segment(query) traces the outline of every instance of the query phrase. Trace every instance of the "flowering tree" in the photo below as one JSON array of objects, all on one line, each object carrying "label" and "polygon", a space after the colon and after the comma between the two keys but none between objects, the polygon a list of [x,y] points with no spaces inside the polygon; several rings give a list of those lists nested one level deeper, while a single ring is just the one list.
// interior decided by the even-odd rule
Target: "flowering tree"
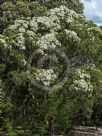
[{"label": "flowering tree", "polygon": [[[8,117],[11,121],[12,118],[12,124],[18,134],[19,132],[16,130],[18,125],[28,130],[33,133],[46,134],[54,133],[55,126],[59,126],[58,134],[66,133],[66,129],[77,123],[85,123],[84,117],[89,121],[91,116],[94,102],[98,90],[102,91],[100,87],[102,85],[101,68],[102,64],[100,63],[102,59],[101,55],[102,47],[102,30],[93,22],[88,20],[81,14],[79,14],[65,6],[60,6],[60,7],[51,9],[46,12],[46,16],[23,17],[22,19],[16,19],[12,25],[5,29],[2,35],[0,35],[1,61],[0,69],[1,73],[2,88],[2,92],[5,92],[5,98],[4,96],[5,103],[9,103],[13,105],[11,112]],[[85,115],[80,120],[78,117],[81,113]],[[100,76],[98,79],[98,74],[94,75],[94,72],[100,72]],[[76,118],[79,119],[76,122]]]},{"label": "flowering tree", "polygon": [[61,5],[65,5],[70,8],[75,10],[76,12],[81,13],[83,12],[83,4],[78,1],[80,0],[69,0],[71,1],[67,0],[61,1],[53,0],[55,1],[51,0],[47,0],[49,1],[43,0],[37,0],[39,1],[31,0],[9,0],[5,1],[7,0],[4,0],[0,1],[0,27],[1,25],[0,29],[0,33],[2,33],[3,29],[8,25],[12,23],[13,21],[14,20],[21,17],[26,17],[30,16],[31,17],[35,16],[44,15],[46,11],[52,8],[53,8],[57,7]]}]

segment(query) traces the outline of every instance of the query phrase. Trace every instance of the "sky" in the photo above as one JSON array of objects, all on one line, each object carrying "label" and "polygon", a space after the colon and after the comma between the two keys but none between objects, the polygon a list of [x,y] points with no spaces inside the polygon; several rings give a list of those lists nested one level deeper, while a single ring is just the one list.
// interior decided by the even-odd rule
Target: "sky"
[{"label": "sky", "polygon": [[89,19],[94,20],[97,24],[98,25],[102,25],[102,0],[81,0],[84,4],[84,13]]}]

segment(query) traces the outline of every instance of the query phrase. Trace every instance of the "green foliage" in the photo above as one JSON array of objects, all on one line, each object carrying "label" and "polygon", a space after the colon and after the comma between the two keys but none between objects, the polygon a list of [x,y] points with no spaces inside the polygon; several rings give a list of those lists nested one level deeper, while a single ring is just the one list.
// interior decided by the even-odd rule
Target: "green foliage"
[{"label": "green foliage", "polygon": [[67,6],[69,8],[74,10],[78,13],[83,13],[83,4],[78,0],[63,0],[65,1],[61,0],[63,1],[53,0],[47,0],[49,1],[43,0],[39,0],[39,2],[43,4],[49,9],[57,7],[63,5]]},{"label": "green foliage", "polygon": [[44,15],[47,10],[47,7],[46,7],[38,2],[37,1],[35,2],[29,3],[26,1],[17,1],[16,5],[11,2],[12,1],[7,1],[0,5],[1,12],[0,15],[0,20],[1,24],[0,33],[2,33],[3,29],[10,24],[12,24],[13,21],[18,18],[38,16]]}]

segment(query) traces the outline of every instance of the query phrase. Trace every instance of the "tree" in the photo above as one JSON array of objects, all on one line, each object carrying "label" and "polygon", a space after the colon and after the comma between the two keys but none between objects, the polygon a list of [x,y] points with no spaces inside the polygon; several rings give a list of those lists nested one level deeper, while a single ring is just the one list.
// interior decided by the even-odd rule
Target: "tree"
[{"label": "tree", "polygon": [[[98,86],[97,81],[99,84],[98,75],[96,75],[96,78],[93,78],[93,69],[95,68],[101,71],[101,60],[102,39],[102,30],[95,24],[91,21],[87,20],[84,15],[79,14],[65,6],[61,6],[56,8],[51,9],[46,12],[46,15],[40,16],[29,17],[24,17],[16,20],[10,25],[5,29],[2,35],[0,35],[1,61],[1,77],[2,83],[4,87],[5,96],[8,101],[4,102],[6,103],[10,102],[13,106],[9,119],[13,121],[12,125],[15,132],[19,126],[31,133],[38,133],[42,135],[49,135],[55,131],[56,125],[58,129],[58,134],[63,134],[67,133],[67,129],[71,127],[77,123],[85,124],[85,118],[90,122],[92,111],[94,105],[94,101],[96,97],[95,92],[96,94],[98,90]],[[83,115],[80,120],[79,115]],[[101,76],[99,80],[102,80]],[[102,83],[100,81],[100,86]]]}]

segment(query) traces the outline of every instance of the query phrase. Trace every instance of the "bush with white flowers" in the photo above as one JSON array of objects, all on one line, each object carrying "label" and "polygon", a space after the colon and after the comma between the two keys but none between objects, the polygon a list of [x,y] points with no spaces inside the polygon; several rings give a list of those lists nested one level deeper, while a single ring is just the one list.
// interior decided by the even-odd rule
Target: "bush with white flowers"
[{"label": "bush with white flowers", "polygon": [[90,96],[92,96],[93,92],[93,87],[90,80],[90,74],[88,73],[83,69],[76,69],[75,73],[76,75],[76,77],[73,82],[71,87],[70,88],[75,90],[76,91],[80,91],[84,92]]},{"label": "bush with white flowers", "polygon": [[42,82],[44,86],[48,86],[52,83],[53,83],[56,78],[57,78],[56,73],[55,75],[53,69],[47,69],[49,70],[42,69],[38,69],[35,75],[35,79],[40,82]]},{"label": "bush with white flowers", "polygon": [[[4,31],[2,35],[0,35],[0,47],[1,53],[0,62],[1,60],[0,68],[1,76],[3,83],[5,87],[4,90],[8,96],[7,101],[9,101],[16,106],[12,112],[12,116],[10,113],[10,118],[15,122],[15,126],[22,126],[26,129],[34,128],[35,132],[38,132],[42,135],[48,135],[49,127],[52,123],[52,126],[58,124],[62,129],[64,133],[69,126],[70,128],[74,121],[74,120],[78,113],[79,108],[83,108],[84,107],[91,111],[93,106],[93,98],[95,97],[93,92],[100,90],[95,81],[92,72],[88,67],[94,64],[97,69],[102,69],[102,30],[96,24],[91,21],[87,20],[84,15],[79,14],[72,10],[64,6],[62,6],[55,8],[51,9],[46,12],[46,16],[38,16],[22,18],[17,19],[6,29]],[[31,77],[40,85],[48,87],[53,88],[51,91],[47,91],[42,88],[40,88],[31,82]],[[99,81],[99,79],[95,77],[96,80]],[[58,135],[61,134],[60,130]],[[19,123],[23,122],[23,124]],[[86,109],[83,110],[87,111]]]},{"label": "bush with white flowers", "polygon": [[[74,11],[64,6],[60,6],[59,8],[55,8],[48,11],[47,12],[46,16],[38,17],[29,18],[31,17],[19,19],[14,21],[14,24],[10,25],[4,32],[1,36],[0,42],[1,42],[6,48],[8,44],[10,48],[9,49],[12,53],[10,54],[16,54],[12,52],[17,49],[21,56],[26,56],[24,57],[26,58],[22,57],[23,58],[22,63],[24,59],[25,60],[28,61],[27,60],[32,53],[37,51],[35,50],[37,49],[39,53],[47,57],[49,56],[49,50],[53,50],[53,52],[57,58],[61,61],[60,56],[56,56],[56,50],[61,49],[61,54],[65,53],[64,54],[71,59],[70,57],[75,57],[75,53],[76,54],[80,55],[80,52],[85,52],[86,56],[94,50],[89,50],[95,47],[91,47],[94,45],[95,37],[92,44],[92,40],[91,41],[91,45],[88,40],[89,39],[90,41],[90,38],[93,39],[94,35],[94,31],[96,31],[100,32],[98,36],[97,35],[95,40],[99,42],[99,38],[102,30],[98,27],[96,27],[94,23],[92,24],[83,16],[85,15],[78,14]],[[73,83],[75,84],[86,91],[92,89],[89,89],[93,87],[89,84],[85,82],[83,77],[82,79],[79,77],[80,78]],[[84,24],[84,22],[87,27],[84,33],[84,30],[82,35],[82,30],[80,29],[83,29]],[[54,65],[54,69],[55,71],[60,68],[61,68],[59,64],[59,66]],[[97,53],[101,46],[101,44],[99,44],[97,50],[96,48],[96,53]],[[91,61],[91,59],[87,57],[85,61],[87,64],[87,60]],[[89,35],[85,41],[85,39],[86,33]],[[78,21],[80,24],[80,28],[78,26],[77,28]],[[36,63],[32,66],[36,67]],[[82,57],[80,61],[80,62],[83,61]],[[28,52],[27,57],[26,54],[27,50]],[[83,73],[82,75],[79,76],[83,76]],[[76,25],[75,26],[75,27],[72,26]],[[68,46],[65,45],[69,44],[68,45]],[[10,32],[10,37],[9,35]],[[35,60],[38,61],[40,60]],[[62,64],[63,66],[63,61]],[[74,63],[76,62],[71,62]]]}]

